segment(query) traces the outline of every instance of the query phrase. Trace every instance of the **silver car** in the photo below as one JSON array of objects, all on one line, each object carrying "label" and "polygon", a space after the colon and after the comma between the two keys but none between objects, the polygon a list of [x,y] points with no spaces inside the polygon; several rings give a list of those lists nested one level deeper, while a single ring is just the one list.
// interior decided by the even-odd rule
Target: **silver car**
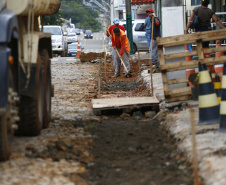
[{"label": "silver car", "polygon": [[[72,57],[77,55],[78,43],[79,42],[75,42],[75,43],[68,44],[67,56],[70,57],[71,56]],[[82,53],[84,53],[84,47],[80,41],[81,54]]]},{"label": "silver car", "polygon": [[[147,32],[144,29],[144,25],[145,19],[136,19],[132,21],[133,38],[133,45],[134,53],[135,55],[136,51],[149,51],[145,34]],[[125,31],[127,29],[126,26],[126,21],[122,21],[121,20],[120,25],[122,25],[125,27]]]},{"label": "silver car", "polygon": [[67,38],[67,42],[68,44],[71,43],[79,41],[78,40],[77,35],[74,33],[72,32],[68,34]]}]

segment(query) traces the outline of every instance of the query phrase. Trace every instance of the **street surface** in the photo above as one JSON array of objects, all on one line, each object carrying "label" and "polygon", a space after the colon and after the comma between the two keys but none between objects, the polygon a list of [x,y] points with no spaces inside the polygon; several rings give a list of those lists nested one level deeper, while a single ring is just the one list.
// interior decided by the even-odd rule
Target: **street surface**
[{"label": "street surface", "polygon": [[85,49],[85,51],[83,52],[87,53],[91,52],[95,52],[99,53],[104,52],[104,47],[105,45],[104,40],[105,36],[103,32],[99,32],[97,33],[93,33],[93,39],[86,39],[84,38],[84,34],[80,35],[78,35],[78,39],[83,45]]}]

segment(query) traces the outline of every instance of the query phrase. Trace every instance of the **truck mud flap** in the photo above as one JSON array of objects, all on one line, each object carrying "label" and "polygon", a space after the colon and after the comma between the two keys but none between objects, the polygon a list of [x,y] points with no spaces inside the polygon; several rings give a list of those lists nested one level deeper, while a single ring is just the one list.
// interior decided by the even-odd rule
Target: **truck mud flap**
[{"label": "truck mud flap", "polygon": [[30,70],[31,72],[29,82],[27,79],[26,75],[23,71],[21,67],[20,67],[19,72],[20,76],[19,74],[20,81],[19,79],[19,95],[31,97],[35,97],[35,93],[36,81],[35,79],[36,75],[36,66],[32,66]]}]

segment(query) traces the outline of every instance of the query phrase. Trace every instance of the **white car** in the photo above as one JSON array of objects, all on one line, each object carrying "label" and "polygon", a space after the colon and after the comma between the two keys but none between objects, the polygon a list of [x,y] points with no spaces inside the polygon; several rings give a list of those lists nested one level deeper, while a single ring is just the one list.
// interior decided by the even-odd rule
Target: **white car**
[{"label": "white car", "polygon": [[[144,29],[144,25],[145,19],[134,19],[136,20],[132,20],[133,39],[133,47],[134,53],[135,55],[136,51],[149,51],[145,34],[147,32]],[[126,26],[126,21],[122,21],[121,20],[120,25],[122,25],[125,27],[125,31],[127,29]]]},{"label": "white car", "polygon": [[74,33],[72,32],[68,34],[67,39],[67,43],[69,44],[75,42],[79,41],[78,40],[77,35]]},{"label": "white car", "polygon": [[59,54],[63,57],[66,56],[67,52],[67,42],[66,35],[67,37],[67,32],[64,33],[62,27],[60,26],[54,26],[46,25],[48,26],[43,26],[43,32],[50,33],[51,33],[52,46],[52,50],[54,54]]}]

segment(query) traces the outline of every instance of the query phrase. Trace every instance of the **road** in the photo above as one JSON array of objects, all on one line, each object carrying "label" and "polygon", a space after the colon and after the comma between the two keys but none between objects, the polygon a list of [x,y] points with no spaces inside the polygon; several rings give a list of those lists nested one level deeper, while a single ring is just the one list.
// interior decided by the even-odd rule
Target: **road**
[{"label": "road", "polygon": [[[80,35],[78,35],[78,39],[83,45],[85,49],[85,53],[94,52],[101,53],[99,52],[104,52],[104,49],[107,43],[105,39],[105,36],[104,33],[100,32],[96,32],[98,33],[93,33],[93,39],[86,39],[84,38],[84,34]],[[105,43],[104,41],[105,40]]]}]

